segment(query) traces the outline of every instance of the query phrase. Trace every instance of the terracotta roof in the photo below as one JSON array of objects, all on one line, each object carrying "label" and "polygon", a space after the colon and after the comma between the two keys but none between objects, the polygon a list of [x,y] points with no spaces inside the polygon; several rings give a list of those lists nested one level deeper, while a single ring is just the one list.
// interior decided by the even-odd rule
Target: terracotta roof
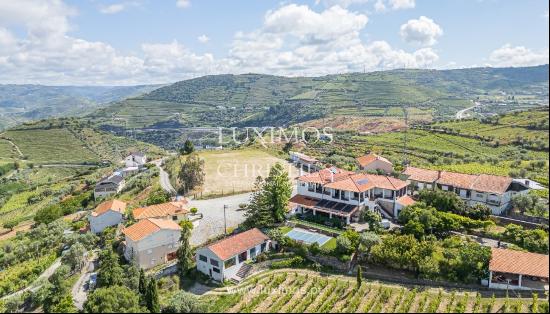
[{"label": "terracotta roof", "polygon": [[489,270],[495,272],[500,272],[514,274],[519,274],[544,278],[549,278],[549,256],[541,254],[517,251],[508,249],[502,249],[492,248],[492,254],[489,266]]},{"label": "terracotta roof", "polygon": [[406,195],[397,199],[397,203],[401,204],[403,206],[408,206],[413,205],[417,202],[414,199],[407,195]]},{"label": "terracotta roof", "polygon": [[485,174],[477,175],[465,174],[453,172],[432,170],[411,167],[407,167],[404,174],[409,176],[408,179],[421,182],[431,183],[436,182],[440,184],[452,186],[459,188],[491,193],[502,194],[506,192],[513,180],[512,178],[501,176],[489,175]]},{"label": "terracotta roof", "polygon": [[492,193],[501,194],[505,193],[510,185],[513,181],[513,179],[509,177],[489,175],[482,174],[478,176],[478,177],[472,186],[473,190]]},{"label": "terracotta roof", "polygon": [[161,219],[147,218],[149,219],[144,219],[122,230],[123,233],[129,238],[134,241],[139,241],[144,238],[148,236],[161,230],[181,230],[181,227],[175,222],[171,220]]},{"label": "terracotta roof", "polygon": [[186,207],[186,202],[179,201],[177,202],[170,202],[159,204],[153,205],[146,207],[138,208],[134,209],[132,213],[134,218],[138,220],[148,218],[156,218],[165,217],[171,215],[182,214],[186,214],[189,212]]},{"label": "terracotta roof", "polygon": [[111,210],[124,214],[127,204],[124,202],[117,200],[109,200],[111,201],[106,201],[101,203],[96,207],[92,213],[92,216],[96,217],[101,215]]},{"label": "terracotta roof", "polygon": [[354,172],[341,169],[334,167],[326,168],[314,173],[304,175],[298,178],[299,181],[306,182],[323,184],[330,183],[332,179],[335,181],[337,181],[342,178],[344,178],[350,175],[354,174]]},{"label": "terracotta roof", "polygon": [[224,261],[262,243],[269,239],[266,235],[256,228],[249,230],[232,236],[217,242],[207,247],[217,256],[217,257]]},{"label": "terracotta roof", "polygon": [[403,174],[404,174],[410,177],[408,179],[421,182],[426,182],[431,183],[435,182],[438,178],[438,171],[412,167],[407,167]]},{"label": "terracotta roof", "polygon": [[372,153],[356,158],[357,162],[363,167],[367,166],[373,162],[377,160],[379,160],[387,163],[392,164],[389,160],[381,156]]},{"label": "terracotta roof", "polygon": [[319,199],[314,198],[301,195],[298,194],[294,196],[289,200],[289,203],[298,204],[311,207],[316,205],[319,201]]},{"label": "terracotta roof", "polygon": [[477,176],[475,175],[464,174],[444,171],[441,171],[440,177],[437,181],[438,184],[448,185],[459,188],[466,189],[471,189],[472,185],[477,178]]},{"label": "terracotta roof", "polygon": [[373,188],[378,188],[392,190],[399,190],[407,186],[406,182],[392,177],[379,175],[363,174],[354,174],[335,182],[326,184],[325,186],[330,188],[349,191],[356,192],[363,192]]}]

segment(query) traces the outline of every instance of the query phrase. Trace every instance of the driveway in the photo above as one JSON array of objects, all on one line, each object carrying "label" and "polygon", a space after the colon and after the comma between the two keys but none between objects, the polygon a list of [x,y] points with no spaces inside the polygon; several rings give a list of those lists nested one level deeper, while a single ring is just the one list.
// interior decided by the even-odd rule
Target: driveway
[{"label": "driveway", "polygon": [[85,267],[84,268],[85,270],[71,289],[71,293],[73,298],[74,304],[77,309],[82,310],[85,302],[87,298],[88,292],[89,292],[87,284],[90,278],[90,276],[95,270],[95,266],[97,259],[97,254],[94,252],[92,258],[88,259]]},{"label": "driveway", "polygon": [[161,166],[163,159],[159,159],[151,162],[156,165],[159,170],[159,176],[160,184],[163,190],[172,195],[176,195],[178,193],[172,185],[168,174]]},{"label": "driveway", "polygon": [[194,228],[192,232],[191,243],[192,246],[199,246],[208,241],[208,239],[224,234],[224,205],[228,206],[226,210],[226,218],[227,228],[233,228],[237,226],[245,220],[244,214],[244,210],[239,210],[238,204],[248,203],[252,193],[246,193],[219,198],[204,200],[190,200],[189,207],[196,207],[199,213],[203,214],[203,218],[194,222]]}]

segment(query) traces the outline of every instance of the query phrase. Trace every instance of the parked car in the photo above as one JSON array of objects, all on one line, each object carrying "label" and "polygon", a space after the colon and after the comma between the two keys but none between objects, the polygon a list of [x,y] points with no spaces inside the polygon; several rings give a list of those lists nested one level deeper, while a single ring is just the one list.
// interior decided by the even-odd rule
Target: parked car
[{"label": "parked car", "polygon": [[382,219],[380,223],[381,227],[385,229],[390,229],[391,225],[390,221],[387,219]]},{"label": "parked car", "polygon": [[90,276],[88,283],[88,289],[91,290],[95,289],[95,288],[97,284],[97,273],[91,273]]}]

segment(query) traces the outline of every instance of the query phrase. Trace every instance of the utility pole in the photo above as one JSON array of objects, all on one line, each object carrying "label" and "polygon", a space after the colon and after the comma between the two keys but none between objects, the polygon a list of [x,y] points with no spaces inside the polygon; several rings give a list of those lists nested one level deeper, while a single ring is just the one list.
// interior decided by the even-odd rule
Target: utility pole
[{"label": "utility pole", "polygon": [[227,231],[226,216],[226,209],[228,209],[228,205],[224,205],[223,207],[224,213],[224,234],[227,235]]}]

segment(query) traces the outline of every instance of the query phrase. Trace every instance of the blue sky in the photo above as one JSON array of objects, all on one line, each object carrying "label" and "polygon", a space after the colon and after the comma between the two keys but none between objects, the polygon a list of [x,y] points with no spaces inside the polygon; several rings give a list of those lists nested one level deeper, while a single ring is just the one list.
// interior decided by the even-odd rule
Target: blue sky
[{"label": "blue sky", "polygon": [[281,75],[318,75],[366,70],[371,71],[398,68],[455,68],[479,66],[525,66],[548,63],[548,1],[480,0],[460,1],[412,0],[324,0],[296,1],[234,0],[230,1],[198,0],[0,0],[0,83],[36,83],[54,85],[96,85],[154,83],[170,82],[206,74],[254,72]]}]

